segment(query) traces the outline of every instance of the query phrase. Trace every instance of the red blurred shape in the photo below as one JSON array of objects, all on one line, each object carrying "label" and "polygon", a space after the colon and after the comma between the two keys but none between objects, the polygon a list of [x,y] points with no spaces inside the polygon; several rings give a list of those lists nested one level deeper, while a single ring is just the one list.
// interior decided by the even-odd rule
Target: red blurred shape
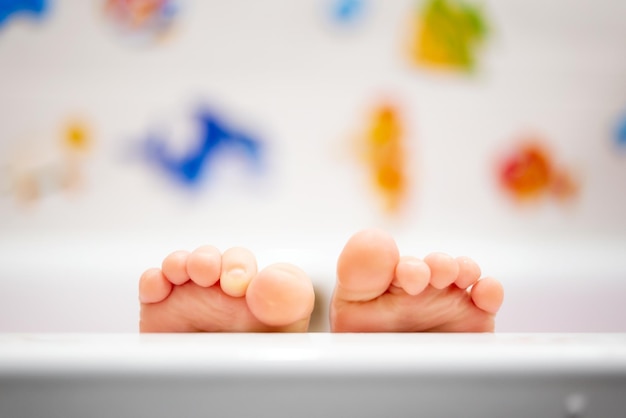
[{"label": "red blurred shape", "polygon": [[499,181],[501,186],[512,196],[520,201],[535,200],[549,195],[563,202],[570,200],[578,194],[580,187],[579,183],[569,168],[561,167],[555,164],[553,156],[541,141],[534,139],[521,143],[506,157],[499,163]]},{"label": "red blurred shape", "polygon": [[553,180],[554,172],[552,159],[548,151],[538,143],[534,142],[530,142],[521,145],[510,155],[504,159],[500,165],[499,174],[500,183],[503,188],[522,201],[539,197],[548,191]]}]

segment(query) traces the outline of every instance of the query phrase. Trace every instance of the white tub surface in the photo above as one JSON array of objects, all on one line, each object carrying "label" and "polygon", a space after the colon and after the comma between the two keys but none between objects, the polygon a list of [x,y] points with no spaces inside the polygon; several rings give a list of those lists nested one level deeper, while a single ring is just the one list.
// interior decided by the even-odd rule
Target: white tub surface
[{"label": "white tub surface", "polygon": [[0,334],[0,417],[170,417],[174,416],[265,417],[309,417],[452,416],[477,417],[623,417],[626,406],[626,334],[308,334],[164,334],[156,335],[110,334]]},{"label": "white tub surface", "polygon": [[[342,238],[318,242],[297,242],[287,249],[256,242],[235,243],[218,237],[211,240],[202,237],[185,240],[149,240],[115,234],[93,237],[88,234],[84,236],[69,235],[62,237],[53,235],[0,237],[0,332],[138,332],[139,303],[137,294],[139,277],[145,268],[159,266],[164,256],[176,249],[192,249],[201,243],[212,242],[223,250],[234,244],[247,246],[257,254],[260,268],[275,262],[287,261],[302,267],[310,276],[317,290],[316,312],[312,321],[311,331],[328,331],[328,306],[335,279],[336,259],[344,242]],[[478,261],[484,274],[501,280],[505,288],[505,300],[496,322],[496,332],[626,332],[626,240],[538,240],[531,242],[513,242],[463,241],[431,238],[424,241],[428,244],[407,244],[408,238],[398,244],[402,253],[422,256],[431,251],[443,251],[456,256],[469,255]]]}]

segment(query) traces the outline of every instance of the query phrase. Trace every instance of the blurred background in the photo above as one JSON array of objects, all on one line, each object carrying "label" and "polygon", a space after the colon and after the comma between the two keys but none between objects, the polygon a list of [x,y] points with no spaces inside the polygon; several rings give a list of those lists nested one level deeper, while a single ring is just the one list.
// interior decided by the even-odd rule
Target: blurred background
[{"label": "blurred background", "polygon": [[498,329],[505,331],[626,331],[626,130],[626,3],[615,0],[550,1],[528,0],[299,0],[227,1],[157,0],[0,0],[0,331],[136,331],[137,320],[136,280],[145,268],[158,265],[168,252],[211,243],[223,249],[238,244],[258,252],[261,264],[285,260],[301,264],[328,294],[333,283],[335,258],[351,233],[366,227],[386,228],[397,237],[402,252],[422,256],[434,250],[475,257],[486,274],[501,278],[508,290]]}]

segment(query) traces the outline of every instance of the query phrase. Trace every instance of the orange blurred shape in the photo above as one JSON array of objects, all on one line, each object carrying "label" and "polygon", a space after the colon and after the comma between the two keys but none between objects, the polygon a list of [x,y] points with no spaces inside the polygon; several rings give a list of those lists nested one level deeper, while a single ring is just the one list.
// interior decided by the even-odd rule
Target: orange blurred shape
[{"label": "orange blurred shape", "polygon": [[578,182],[570,172],[566,171],[560,171],[555,174],[551,187],[551,192],[557,199],[561,201],[565,201],[569,200],[577,195],[579,191],[580,187]]},{"label": "orange blurred shape", "polygon": [[401,125],[397,110],[389,104],[385,104],[375,110],[366,138],[366,159],[370,169],[374,183],[384,200],[386,209],[393,212],[397,211],[405,197],[407,181],[405,171],[405,159]]},{"label": "orange blurred shape", "polygon": [[150,20],[163,5],[166,0],[106,0],[105,9],[115,14],[118,19],[122,19],[132,27],[137,29]]},{"label": "orange blurred shape", "polygon": [[503,161],[500,166],[499,174],[500,184],[509,192],[522,201],[538,197],[548,191],[553,180],[553,163],[550,155],[544,147],[537,143],[527,143],[522,145]]}]

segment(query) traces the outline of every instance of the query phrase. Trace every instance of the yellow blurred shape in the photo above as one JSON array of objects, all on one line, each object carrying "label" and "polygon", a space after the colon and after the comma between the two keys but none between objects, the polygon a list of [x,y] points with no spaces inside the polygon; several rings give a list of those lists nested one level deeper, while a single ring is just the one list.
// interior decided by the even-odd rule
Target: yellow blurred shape
[{"label": "yellow blurred shape", "polygon": [[64,131],[63,140],[65,147],[72,151],[85,152],[91,147],[91,136],[86,124],[82,121],[76,120],[68,123]]},{"label": "yellow blurred shape", "polygon": [[429,0],[417,15],[415,21],[415,28],[412,36],[410,54],[413,62],[418,65],[439,68],[470,70],[475,66],[475,49],[485,37],[486,31],[486,25],[481,10],[477,7],[458,0]]}]

